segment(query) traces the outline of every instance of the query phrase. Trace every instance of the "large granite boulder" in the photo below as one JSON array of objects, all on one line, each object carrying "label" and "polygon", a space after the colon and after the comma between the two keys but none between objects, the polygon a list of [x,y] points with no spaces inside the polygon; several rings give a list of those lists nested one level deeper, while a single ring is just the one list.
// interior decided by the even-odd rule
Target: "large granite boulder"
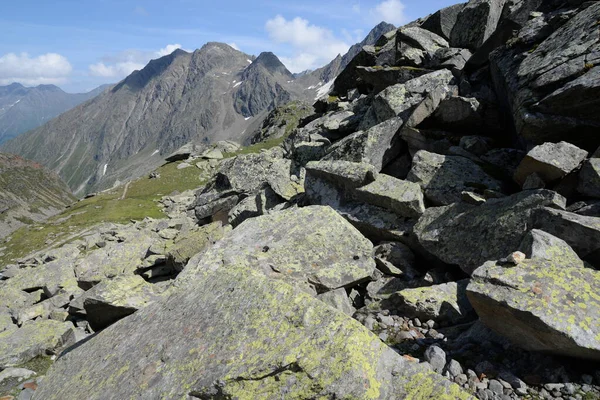
[{"label": "large granite boulder", "polygon": [[600,126],[600,116],[597,111],[600,97],[600,69],[597,65],[600,60],[600,44],[596,25],[597,17],[600,13],[600,3],[592,2],[562,20],[567,22],[556,27],[554,32],[537,46],[530,44],[520,46],[517,40],[512,46],[499,48],[490,54],[492,78],[499,98],[503,100],[514,120],[516,133],[528,140],[538,144],[550,141],[559,141],[567,138],[570,142],[588,149],[596,149],[600,143],[597,133]]},{"label": "large granite boulder", "polygon": [[533,229],[526,235],[520,245],[519,250],[526,255],[527,258],[534,259],[541,259],[555,262],[565,266],[576,268],[580,268],[584,267],[584,263],[570,246],[564,240],[538,229]]},{"label": "large granite boulder", "polygon": [[526,260],[515,267],[508,267],[492,262],[488,262],[474,272],[467,290],[469,299],[483,323],[495,331],[526,350],[547,352],[552,354],[596,360],[600,360],[600,324],[596,316],[600,313],[600,272],[586,268],[574,268],[553,260]]},{"label": "large granite boulder", "polygon": [[532,149],[521,162],[515,173],[514,180],[522,186],[528,177],[534,173],[541,177],[545,183],[550,184],[560,180],[580,166],[587,156],[588,152],[566,142],[558,143],[545,143]]},{"label": "large granite boulder", "polygon": [[400,154],[403,147],[403,144],[398,134],[403,122],[401,118],[391,118],[365,131],[359,131],[342,139],[331,146],[323,160],[331,161],[338,160],[349,161],[359,163],[368,163],[375,166],[376,170],[380,171],[395,158]]},{"label": "large granite boulder", "polygon": [[414,227],[414,232],[419,242],[426,251],[446,263],[456,265],[469,274],[485,262],[492,259],[502,259],[518,249],[524,237],[534,226],[534,212],[545,206],[563,208],[567,205],[565,198],[554,192],[546,190],[537,190],[518,193],[504,198],[488,200],[484,205],[476,206],[458,203],[448,206],[427,209]]},{"label": "large granite boulder", "polygon": [[470,0],[466,6],[460,12],[456,18],[456,22],[450,34],[450,44],[454,47],[461,47],[475,50],[481,46],[494,32],[500,20],[505,0]]},{"label": "large granite boulder", "polygon": [[242,260],[242,264],[216,265],[209,263],[196,270],[194,277],[175,294],[141,310],[98,334],[95,338],[64,354],[50,370],[34,395],[34,400],[107,399],[144,398],[197,398],[201,399],[234,398],[268,399],[277,398],[349,398],[372,399],[407,398],[432,399],[466,399],[471,397],[458,387],[421,365],[403,358],[356,321],[286,282],[265,276],[260,267],[260,259],[250,262]]},{"label": "large granite boulder", "polygon": [[600,198],[600,148],[592,155],[590,159],[585,162],[579,174],[579,181],[577,190],[584,195],[596,198]]},{"label": "large granite boulder", "polygon": [[391,211],[400,216],[411,218],[418,218],[425,210],[423,194],[419,185],[413,182],[400,180],[384,174],[379,174],[377,178],[372,182],[355,190],[355,198],[360,201],[382,207]]},{"label": "large granite boulder", "polygon": [[463,3],[441,9],[430,16],[421,24],[421,28],[426,29],[448,40],[449,40],[456,21],[459,14],[466,5]]},{"label": "large granite boulder", "polygon": [[288,281],[312,293],[320,293],[343,287],[349,287],[369,279],[375,268],[375,262],[372,256],[373,245],[357,230],[330,207],[311,206],[302,208],[291,209],[247,220],[232,231],[205,253],[200,262],[194,265],[190,262],[177,279],[184,280],[192,277],[202,268],[233,265],[252,265],[271,277]]},{"label": "large granite boulder", "polygon": [[28,321],[21,327],[17,329],[10,329],[0,333],[0,369],[25,363],[39,356],[45,355],[49,353],[56,353],[69,346],[75,344],[75,339],[72,323],[66,323],[50,320]]},{"label": "large granite boulder", "polygon": [[85,294],[85,299],[83,303],[87,320],[94,331],[103,329],[153,302],[158,298],[158,294],[154,286],[148,283],[141,276],[121,276],[113,279],[104,281],[97,285]]},{"label": "large granite boulder", "polygon": [[413,159],[412,168],[408,175],[407,180],[417,183],[421,186],[427,199],[435,205],[447,205],[461,201],[461,192],[466,191],[477,191],[482,192],[487,189],[497,191],[502,191],[502,183],[488,175],[480,166],[467,158],[458,156],[445,156],[421,150],[416,153]]},{"label": "large granite boulder", "polygon": [[211,224],[205,225],[180,236],[175,240],[174,244],[167,249],[167,257],[166,264],[175,271],[182,271],[191,257],[207,249],[214,243],[222,238],[224,233],[224,228],[220,222],[216,222]]}]

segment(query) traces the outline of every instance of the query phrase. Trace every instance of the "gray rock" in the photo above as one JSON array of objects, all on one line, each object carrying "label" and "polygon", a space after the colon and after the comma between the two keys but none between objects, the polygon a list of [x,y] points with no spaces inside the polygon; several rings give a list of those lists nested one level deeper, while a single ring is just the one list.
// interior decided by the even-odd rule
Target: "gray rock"
[{"label": "gray rock", "polygon": [[22,380],[23,379],[27,379],[33,376],[37,375],[36,372],[23,368],[7,368],[0,372],[0,385],[4,381],[8,379],[15,378]]},{"label": "gray rock", "polygon": [[492,392],[497,394],[502,395],[504,394],[504,389],[503,385],[497,380],[493,379],[491,380],[490,380],[488,385],[489,388]]},{"label": "gray rock", "polygon": [[469,152],[477,156],[481,156],[487,153],[490,149],[490,139],[480,136],[465,136],[460,139],[460,147]]},{"label": "gray rock", "polygon": [[424,352],[424,358],[432,367],[435,372],[441,373],[446,365],[446,353],[440,347],[436,346],[431,346]]},{"label": "gray rock", "polygon": [[167,250],[167,257],[166,264],[175,271],[181,271],[192,257],[204,251],[217,241],[223,237],[225,231],[220,222],[203,226],[180,236]]},{"label": "gray rock", "polygon": [[121,276],[110,280],[102,282],[94,287],[85,294],[85,299],[83,303],[89,324],[94,331],[98,331],[107,327],[121,319],[150,304],[159,297],[153,286],[149,284],[140,276]]},{"label": "gray rock", "polygon": [[405,289],[392,294],[386,299],[381,302],[381,307],[408,318],[419,318],[422,320],[432,319],[438,322],[444,322],[454,325],[460,322],[464,322],[473,317],[473,310],[466,296],[465,290],[468,284],[467,280],[456,282],[452,282],[434,286],[411,289]]},{"label": "gray rock", "polygon": [[596,315],[600,310],[600,301],[596,294],[600,287],[600,272],[586,268],[574,268],[563,265],[559,262],[537,259],[528,260],[510,269],[489,261],[476,270],[467,289],[469,299],[483,323],[524,349],[574,357],[596,360],[600,360],[600,325],[589,315]]},{"label": "gray rock", "polygon": [[29,321],[18,329],[4,331],[0,333],[0,368],[5,369],[5,368],[23,364],[39,356],[51,353],[56,353],[69,346],[75,343],[74,338],[74,334],[72,329],[73,325],[69,323],[64,323],[51,320]]},{"label": "gray rock", "polygon": [[530,151],[520,164],[515,173],[514,180],[522,186],[525,181],[531,174],[536,173],[548,184],[563,178],[568,174],[580,166],[585,159],[588,153],[569,143],[565,142],[558,143],[545,143],[536,147]]},{"label": "gray rock", "polygon": [[284,202],[283,198],[279,197],[270,187],[266,187],[257,193],[249,196],[241,201],[234,207],[230,211],[228,215],[228,221],[234,228],[247,219],[263,215],[278,205]]},{"label": "gray rock", "polygon": [[327,155],[322,159],[327,161],[340,160],[349,161],[359,163],[368,163],[374,166],[377,171],[380,171],[395,158],[400,154],[402,147],[401,141],[397,134],[403,122],[401,118],[392,118],[373,127],[365,131],[359,131],[337,142],[329,148]]},{"label": "gray rock", "polygon": [[[283,281],[266,277],[255,262],[215,269],[209,262],[175,294],[138,312],[98,334],[95,338],[59,358],[36,392],[35,399],[61,398],[65,400],[85,398],[90,400],[105,399],[107,394],[118,399],[137,397],[194,398],[242,397],[255,398],[385,398],[420,396],[425,392],[430,399],[447,397],[465,399],[472,398],[456,386],[420,365],[404,359],[355,321]],[[319,264],[330,261],[324,257]],[[265,326],[270,334],[264,336]]]},{"label": "gray rock", "polygon": [[534,259],[541,259],[558,262],[563,265],[575,268],[584,268],[584,263],[573,250],[565,241],[543,231],[535,229],[526,234],[518,249],[526,254],[527,258]]},{"label": "gray rock", "polygon": [[349,316],[352,316],[356,310],[355,310],[350,301],[345,289],[342,288],[331,291],[317,295],[317,299],[333,307]]},{"label": "gray rock", "polygon": [[484,121],[482,115],[482,105],[477,99],[457,96],[451,96],[441,101],[432,118],[432,122],[446,130],[458,131],[462,132],[466,131],[471,132],[483,129]]},{"label": "gray rock", "polygon": [[[451,377],[457,377],[463,374],[463,369],[459,362],[453,359],[448,362],[448,363],[445,368],[445,370],[449,373]],[[465,376],[465,384],[466,382],[466,374]]]},{"label": "gray rock", "polygon": [[600,152],[597,150],[590,159],[585,162],[579,174],[579,182],[577,190],[582,194],[591,197],[600,198],[600,157]]},{"label": "gray rock", "polygon": [[312,206],[288,210],[250,219],[229,233],[202,256],[202,262],[198,265],[189,264],[178,278],[185,280],[210,264],[226,266],[232,264],[251,263],[271,277],[289,281],[309,291],[311,287],[317,287],[322,292],[343,287],[349,287],[369,279],[375,268],[375,263],[372,257],[372,244],[330,207]]},{"label": "gray rock", "polygon": [[530,174],[521,185],[523,190],[529,190],[542,189],[546,187],[546,182],[537,172],[533,172],[535,173]]},{"label": "gray rock", "polygon": [[404,244],[397,242],[386,242],[375,247],[374,252],[377,268],[385,274],[395,276],[401,277],[409,281],[418,275],[418,271],[416,269],[416,257],[410,248]]},{"label": "gray rock", "polygon": [[501,191],[503,183],[491,177],[478,165],[466,158],[457,156],[444,156],[422,150],[416,153],[413,159],[413,166],[406,180],[417,183],[421,186],[428,200],[437,205],[447,205],[461,201],[461,192],[470,190],[481,191],[488,189]]},{"label": "gray rock", "polygon": [[519,193],[502,199],[490,199],[485,204],[475,207],[461,203],[454,204],[450,206],[427,209],[414,228],[415,235],[425,250],[446,263],[460,266],[465,272],[470,273],[489,259],[500,259],[515,251],[519,246],[524,237],[533,225],[533,214],[536,209],[546,206],[565,207],[566,200],[555,192],[543,190]]},{"label": "gray rock", "polygon": [[452,6],[444,8],[431,15],[421,24],[421,28],[426,29],[448,40],[449,40],[453,28],[456,23],[457,17],[466,4],[457,4]]},{"label": "gray rock", "polygon": [[411,218],[418,218],[425,210],[423,195],[421,188],[418,184],[412,182],[400,180],[384,174],[379,174],[376,179],[372,182],[355,190],[355,196],[357,200],[385,208],[395,213],[400,216]]},{"label": "gray rock", "polygon": [[450,34],[450,42],[453,47],[461,47],[468,48],[473,50],[479,48],[492,34],[495,30],[499,22],[505,1],[503,0],[470,0],[466,6],[462,9],[456,18],[456,22]]},{"label": "gray rock", "polygon": [[[359,163],[340,160],[335,161],[327,161],[309,162],[306,166],[307,176],[322,178],[327,180],[342,187],[350,189],[357,188],[368,184],[372,182],[376,179],[378,172],[373,165],[365,163]],[[305,186],[310,186],[305,181]]]},{"label": "gray rock", "polygon": [[527,154],[521,150],[505,148],[494,149],[481,156],[482,160],[490,164],[500,173],[510,179],[512,179],[518,167],[523,159]]},{"label": "gray rock", "polygon": [[580,215],[565,211],[548,208],[542,208],[534,211],[534,227],[540,229],[557,237],[564,240],[583,260],[598,261],[600,245],[600,218]]}]

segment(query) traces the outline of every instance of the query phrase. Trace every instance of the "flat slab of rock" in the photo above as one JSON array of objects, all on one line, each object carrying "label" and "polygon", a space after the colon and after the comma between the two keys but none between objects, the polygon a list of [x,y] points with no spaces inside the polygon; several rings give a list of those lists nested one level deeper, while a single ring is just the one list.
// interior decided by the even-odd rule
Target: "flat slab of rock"
[{"label": "flat slab of rock", "polygon": [[109,280],[104,281],[97,285],[85,294],[86,297],[83,303],[87,316],[87,320],[94,331],[101,330],[123,318],[152,303],[159,297],[154,287],[137,274],[130,276],[122,276]]},{"label": "flat slab of rock", "polygon": [[566,199],[554,192],[546,190],[537,190],[520,193],[500,199],[490,199],[485,204],[478,206],[457,203],[450,206],[427,209],[414,228],[415,235],[425,250],[446,263],[457,265],[464,271],[470,274],[485,262],[491,259],[502,259],[518,249],[524,237],[533,225],[533,213],[536,209],[549,206],[564,208],[566,204]]},{"label": "flat slab of rock", "polygon": [[217,269],[210,267],[200,270],[193,281],[177,293],[138,312],[101,332],[97,336],[66,354],[55,363],[37,389],[34,399],[81,399],[96,400],[105,399],[108,392],[112,398],[200,398],[345,398],[378,399],[403,398],[438,399],[444,398],[461,399],[472,398],[455,385],[421,365],[404,359],[356,321],[283,281],[266,277],[259,269],[245,263]]},{"label": "flat slab of rock", "polygon": [[357,200],[379,206],[389,210],[401,216],[411,218],[418,218],[425,210],[423,194],[419,185],[413,182],[400,180],[385,174],[379,174],[375,180],[369,184],[355,190],[355,196]]},{"label": "flat slab of rock", "polygon": [[357,188],[368,184],[374,181],[378,177],[378,172],[373,165],[366,163],[362,163],[340,160],[333,161],[317,161],[309,162],[306,166],[307,175],[325,179],[331,182],[339,185],[344,188]]},{"label": "flat slab of rock", "polygon": [[414,155],[412,168],[408,175],[407,180],[417,183],[421,186],[427,198],[435,205],[447,205],[461,201],[463,191],[482,191],[487,190],[502,191],[502,183],[488,175],[480,166],[465,157],[455,156],[445,156],[421,150]]},{"label": "flat slab of rock", "polygon": [[518,184],[523,185],[529,176],[535,173],[547,183],[551,183],[563,178],[568,174],[580,166],[587,156],[588,152],[566,142],[558,143],[545,143],[532,149],[521,162],[515,173],[514,178]]},{"label": "flat slab of rock", "polygon": [[424,321],[432,319],[437,322],[448,323],[454,325],[474,317],[473,313],[473,309],[466,295],[467,280],[463,280],[458,282],[451,282],[434,286],[402,290],[389,295],[388,297],[380,302],[381,307],[401,316],[412,318],[418,318]]},{"label": "flat slab of rock", "polygon": [[312,292],[315,287],[319,293],[353,285],[369,279],[375,268],[375,262],[372,256],[373,245],[361,233],[330,207],[318,206],[312,206],[282,211],[246,220],[205,253],[198,265],[189,264],[177,280],[193,279],[194,274],[205,268],[221,268],[226,269],[231,265],[252,265],[271,277],[292,282]]},{"label": "flat slab of rock", "polygon": [[600,360],[600,323],[597,317],[600,313],[600,272],[587,268],[574,268],[563,265],[559,262],[538,259],[525,261],[513,268],[508,268],[489,261],[473,273],[472,280],[467,289],[468,297],[480,318],[487,326],[526,350],[547,352],[558,355],[596,360]]},{"label": "flat slab of rock", "polygon": [[75,338],[71,323],[66,323],[50,320],[42,320],[38,321],[25,323],[22,327],[5,331],[0,333],[0,368],[5,368],[26,363],[38,356],[44,355],[51,351],[55,353],[69,346],[75,344]]}]

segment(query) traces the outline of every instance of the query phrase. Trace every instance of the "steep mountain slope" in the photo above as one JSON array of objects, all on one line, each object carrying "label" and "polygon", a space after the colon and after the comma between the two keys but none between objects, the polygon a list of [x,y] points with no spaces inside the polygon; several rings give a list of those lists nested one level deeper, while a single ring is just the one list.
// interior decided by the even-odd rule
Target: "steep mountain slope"
[{"label": "steep mountain slope", "polygon": [[36,128],[64,112],[96,96],[109,87],[109,85],[105,85],[86,93],[70,94],[53,85],[41,85],[30,88],[25,87],[17,83],[0,87],[0,144],[32,129]]},{"label": "steep mountain slope", "polygon": [[77,195],[110,187],[116,182],[142,175],[161,163],[165,155],[189,142],[211,142],[218,139],[239,138],[252,123],[252,117],[269,108],[273,108],[280,102],[286,102],[293,96],[303,96],[291,81],[293,77],[274,55],[265,52],[255,59],[224,44],[210,42],[192,54],[179,50],[169,55],[150,62],[144,69],[133,73],[113,88],[94,99],[64,114],[45,125],[5,145],[6,150],[40,162],[59,173]]},{"label": "steep mountain slope", "polygon": [[75,200],[65,183],[54,173],[47,170],[38,164],[12,155],[0,153],[0,238],[5,237],[16,229],[33,221],[42,221],[49,217],[58,213]]}]

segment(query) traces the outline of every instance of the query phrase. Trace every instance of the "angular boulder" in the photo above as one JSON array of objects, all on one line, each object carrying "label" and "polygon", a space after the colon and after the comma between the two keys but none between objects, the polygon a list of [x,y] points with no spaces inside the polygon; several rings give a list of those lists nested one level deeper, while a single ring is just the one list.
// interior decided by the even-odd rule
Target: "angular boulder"
[{"label": "angular boulder", "polygon": [[390,294],[388,297],[380,302],[381,308],[390,310],[390,312],[409,318],[418,318],[424,321],[431,319],[439,323],[455,325],[473,318],[473,309],[467,298],[466,291],[468,280],[463,280],[458,282],[452,282],[426,287],[406,289]]},{"label": "angular boulder", "polygon": [[596,360],[600,360],[600,324],[596,316],[600,314],[600,272],[587,268],[573,268],[552,260],[526,260],[515,267],[498,266],[495,262],[488,262],[474,272],[467,290],[469,299],[483,323],[520,347],[530,351],[538,351],[564,356]]},{"label": "angular boulder", "polygon": [[27,362],[37,357],[50,353],[56,353],[68,346],[75,344],[75,338],[71,323],[66,323],[50,320],[28,321],[21,327],[17,329],[10,329],[0,333],[0,369],[22,364]]},{"label": "angular boulder", "polygon": [[523,185],[528,177],[534,173],[543,179],[545,183],[549,184],[558,181],[580,166],[587,156],[588,152],[566,142],[558,143],[545,143],[532,149],[521,162],[515,173],[514,179],[518,184]]},{"label": "angular boulder", "polygon": [[579,174],[578,192],[584,195],[596,198],[600,198],[600,151],[597,149],[590,159],[585,162]]},{"label": "angular boulder", "polygon": [[357,230],[330,207],[318,206],[311,206],[302,208],[291,209],[247,220],[232,231],[205,253],[197,265],[188,264],[185,270],[179,275],[178,280],[192,279],[200,269],[221,267],[226,269],[228,265],[252,265],[268,276],[290,282],[312,293],[320,293],[344,287],[352,286],[369,279],[376,267],[372,255],[373,245]]},{"label": "angular boulder", "polygon": [[135,276],[122,276],[102,282],[93,288],[85,294],[85,299],[83,303],[87,316],[87,320],[94,331],[101,330],[123,318],[148,305],[155,301],[159,297],[153,285],[146,282],[142,277],[134,275]]},{"label": "angular boulder", "polygon": [[581,215],[561,210],[545,207],[535,210],[534,216],[534,227],[551,234],[565,241],[581,258],[595,262],[600,261],[600,218]]},{"label": "angular boulder", "polygon": [[382,207],[393,212],[398,215],[409,218],[418,218],[425,210],[423,194],[419,185],[413,182],[400,180],[384,174],[379,174],[375,181],[365,186],[356,189],[355,194],[356,200]]},{"label": "angular boulder", "polygon": [[396,353],[356,321],[285,282],[267,278],[255,264],[244,263],[216,269],[209,264],[198,270],[195,279],[175,294],[138,312],[103,331],[94,338],[61,357],[50,370],[34,395],[34,399],[105,399],[108,392],[114,398],[265,398],[350,398],[373,399],[405,398],[436,399],[466,399],[471,397],[455,385],[418,364],[410,362]]},{"label": "angular boulder", "polygon": [[526,235],[520,245],[519,250],[525,254],[527,258],[534,259],[542,259],[555,262],[568,267],[577,268],[584,268],[584,263],[570,246],[563,240],[550,234],[538,229],[533,229]]},{"label": "angular boulder", "polygon": [[183,270],[189,260],[195,255],[209,248],[214,243],[222,238],[224,234],[223,225],[219,222],[206,225],[186,233],[178,238],[173,245],[168,248],[166,264],[175,271],[179,271]]},{"label": "angular boulder", "polygon": [[377,268],[382,272],[388,275],[398,276],[408,280],[412,279],[418,275],[416,269],[416,258],[410,247],[398,242],[386,242],[375,247],[374,252]]},{"label": "angular boulder", "polygon": [[426,29],[448,40],[450,39],[451,33],[457,20],[459,14],[465,6],[465,4],[457,4],[452,6],[441,9],[430,16],[421,24],[421,28]]},{"label": "angular boulder", "polygon": [[455,24],[450,35],[450,44],[454,47],[468,48],[472,50],[478,49],[494,32],[500,20],[505,0],[470,0],[457,16]]},{"label": "angular boulder", "polygon": [[403,144],[398,134],[403,122],[401,118],[392,118],[381,123],[365,131],[359,131],[337,142],[331,146],[323,160],[330,161],[338,160],[349,161],[359,163],[368,163],[374,166],[377,171],[380,171],[395,158],[400,154]]},{"label": "angular boulder", "polygon": [[461,192],[466,191],[482,192],[486,190],[502,191],[502,183],[488,175],[482,168],[472,161],[464,157],[456,156],[445,156],[421,150],[414,155],[412,168],[408,175],[407,180],[418,183],[423,190],[426,197],[435,205],[447,205],[461,201]]},{"label": "angular boulder", "polygon": [[566,207],[566,199],[558,194],[548,190],[537,190],[519,193],[500,199],[491,199],[481,206],[473,206],[458,203],[448,206],[427,209],[414,228],[415,235],[425,250],[445,263],[457,265],[464,271],[469,274],[490,259],[502,259],[518,249],[524,237],[534,225],[534,214],[536,210],[546,206],[561,208]]}]

